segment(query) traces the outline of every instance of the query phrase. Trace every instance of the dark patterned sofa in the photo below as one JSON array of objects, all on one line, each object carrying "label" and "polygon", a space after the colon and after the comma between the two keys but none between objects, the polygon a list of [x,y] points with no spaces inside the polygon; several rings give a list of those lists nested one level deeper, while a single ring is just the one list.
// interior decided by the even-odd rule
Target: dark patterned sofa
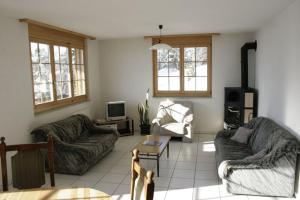
[{"label": "dark patterned sofa", "polygon": [[269,196],[279,196],[290,197],[294,195],[294,191],[296,168],[297,155],[300,151],[300,148],[298,140],[286,130],[281,127],[271,120],[269,119],[260,117],[252,120],[246,127],[254,130],[249,139],[248,144],[242,144],[229,139],[234,135],[235,131],[220,131],[215,138],[216,156],[219,177],[221,178],[228,192],[236,194],[264,195]]},{"label": "dark patterned sofa", "polygon": [[63,120],[47,124],[37,128],[31,132],[32,135],[35,142],[47,141],[47,136],[48,134],[52,135],[54,142],[54,158],[55,172],[59,173],[80,175],[86,172],[89,168],[95,164],[111,151],[114,147],[114,145],[117,140],[119,135],[117,130],[109,128],[100,128],[95,126],[87,116],[83,115],[74,115]]}]

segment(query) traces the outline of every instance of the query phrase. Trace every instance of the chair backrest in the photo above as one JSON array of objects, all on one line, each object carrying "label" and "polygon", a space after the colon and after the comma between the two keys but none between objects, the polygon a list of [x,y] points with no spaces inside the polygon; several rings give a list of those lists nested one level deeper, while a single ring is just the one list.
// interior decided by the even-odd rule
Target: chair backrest
[{"label": "chair backrest", "polygon": [[153,200],[154,192],[154,180],[153,182],[154,173],[151,171],[147,171],[139,165],[139,156],[138,158],[139,151],[135,148],[133,151],[132,163],[131,168],[132,172],[131,179],[131,200]]},{"label": "chair backrest", "polygon": [[168,99],[166,100],[161,102],[159,106],[157,117],[159,118],[163,118],[166,114],[167,115],[171,117],[177,122],[186,122],[184,121],[191,122],[193,119],[193,103],[190,101],[172,101]]},{"label": "chair backrest", "polygon": [[53,151],[53,141],[51,136],[49,134],[48,142],[37,143],[29,144],[7,145],[5,143],[5,138],[1,136],[0,151],[1,161],[2,179],[3,191],[8,191],[8,186],[7,163],[6,153],[10,151],[17,151],[17,154],[12,157],[12,172],[13,186],[19,189],[25,189],[34,188],[42,186],[45,182],[45,160],[41,152],[42,148],[47,150],[48,164],[50,175],[51,186],[54,187],[55,185],[54,174]]}]

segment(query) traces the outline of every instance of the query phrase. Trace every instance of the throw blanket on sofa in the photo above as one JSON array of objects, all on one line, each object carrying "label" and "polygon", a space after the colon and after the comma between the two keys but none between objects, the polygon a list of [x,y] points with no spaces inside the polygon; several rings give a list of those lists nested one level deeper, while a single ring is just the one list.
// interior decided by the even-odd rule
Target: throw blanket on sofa
[{"label": "throw blanket on sofa", "polygon": [[[242,194],[269,195],[274,196],[292,196],[294,192],[295,169],[297,154],[300,153],[300,146],[298,140],[286,130],[281,127],[271,120],[269,119],[260,117],[252,120],[246,127],[254,130],[253,133],[250,137],[248,144],[243,144],[233,141],[230,139],[236,131],[220,131],[215,138],[216,156],[218,166],[219,176],[226,182],[226,186],[229,191],[233,193]],[[245,185],[246,179],[260,181],[260,183],[246,184]],[[278,187],[283,185],[289,189],[283,192]],[[269,189],[264,188],[264,184],[275,187]],[[269,177],[270,173],[273,176],[277,176],[274,181],[274,177]],[[239,174],[239,178],[235,175]]]},{"label": "throw blanket on sofa", "polygon": [[117,130],[109,128],[101,128],[94,126],[88,117],[83,115],[75,115],[68,118],[39,127],[32,131],[34,137],[34,141],[37,142],[47,141],[48,134],[52,135],[54,142],[54,159],[55,171],[56,173],[75,174],[79,175],[84,173],[92,166],[100,160],[113,149],[115,143],[118,138],[118,134]]}]

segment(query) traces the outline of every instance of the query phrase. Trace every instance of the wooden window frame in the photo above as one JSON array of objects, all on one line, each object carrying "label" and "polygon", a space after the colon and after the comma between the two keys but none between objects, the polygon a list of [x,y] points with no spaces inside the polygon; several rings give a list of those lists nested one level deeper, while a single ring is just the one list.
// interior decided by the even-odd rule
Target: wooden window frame
[{"label": "wooden window frame", "polygon": [[[185,35],[181,36],[166,36],[160,39],[162,43],[166,43],[175,48],[180,48],[180,60],[179,64],[180,72],[180,91],[159,91],[157,87],[158,87],[158,81],[157,58],[157,51],[155,50],[152,51],[153,75],[153,96],[156,97],[212,97],[212,36],[208,35],[192,36]],[[189,47],[207,47],[207,91],[184,91],[184,49]],[[159,43],[159,37],[152,37],[152,45]]]},{"label": "wooden window frame", "polygon": [[[87,66],[87,54],[85,41],[86,37],[81,34],[74,34],[74,32],[66,31],[63,29],[58,28],[56,29],[49,25],[43,25],[42,23],[34,24],[28,22],[29,41],[30,63],[32,83],[32,91],[34,111],[36,114],[38,113],[71,105],[88,101],[89,99],[88,71]],[[37,104],[35,102],[34,84],[31,51],[31,42],[37,43],[41,43],[49,45],[50,55],[50,61],[52,77],[53,91],[53,101]],[[54,45],[68,47],[69,64],[68,62],[69,68],[71,87],[71,97],[65,99],[57,100],[56,79],[55,69],[54,52]],[[78,96],[74,96],[74,87],[73,72],[72,53],[71,48],[82,49],[83,51],[84,79],[85,81],[85,94]]]}]

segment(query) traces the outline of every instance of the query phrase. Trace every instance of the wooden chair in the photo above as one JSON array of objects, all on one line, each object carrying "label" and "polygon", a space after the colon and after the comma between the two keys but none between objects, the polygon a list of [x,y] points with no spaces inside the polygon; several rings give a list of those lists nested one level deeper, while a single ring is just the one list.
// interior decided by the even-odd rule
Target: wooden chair
[{"label": "wooden chair", "polygon": [[28,144],[8,145],[5,144],[5,138],[1,136],[0,151],[1,161],[2,177],[3,191],[8,191],[8,185],[7,164],[6,153],[10,151],[17,151],[17,154],[11,157],[12,163],[12,171],[13,187],[20,189],[25,189],[41,187],[45,182],[45,160],[42,154],[41,149],[47,149],[48,165],[49,170],[50,174],[51,186],[54,187],[55,185],[54,174],[53,151],[53,141],[51,136],[48,137],[48,142]]},{"label": "wooden chair", "polygon": [[154,192],[154,183],[153,179],[154,175],[154,172],[150,171],[145,172],[147,171],[145,169],[141,167],[139,163],[139,159],[138,154],[139,156],[139,152],[136,148],[133,151],[132,163],[131,168],[132,172],[131,181],[131,200],[153,200]]}]

